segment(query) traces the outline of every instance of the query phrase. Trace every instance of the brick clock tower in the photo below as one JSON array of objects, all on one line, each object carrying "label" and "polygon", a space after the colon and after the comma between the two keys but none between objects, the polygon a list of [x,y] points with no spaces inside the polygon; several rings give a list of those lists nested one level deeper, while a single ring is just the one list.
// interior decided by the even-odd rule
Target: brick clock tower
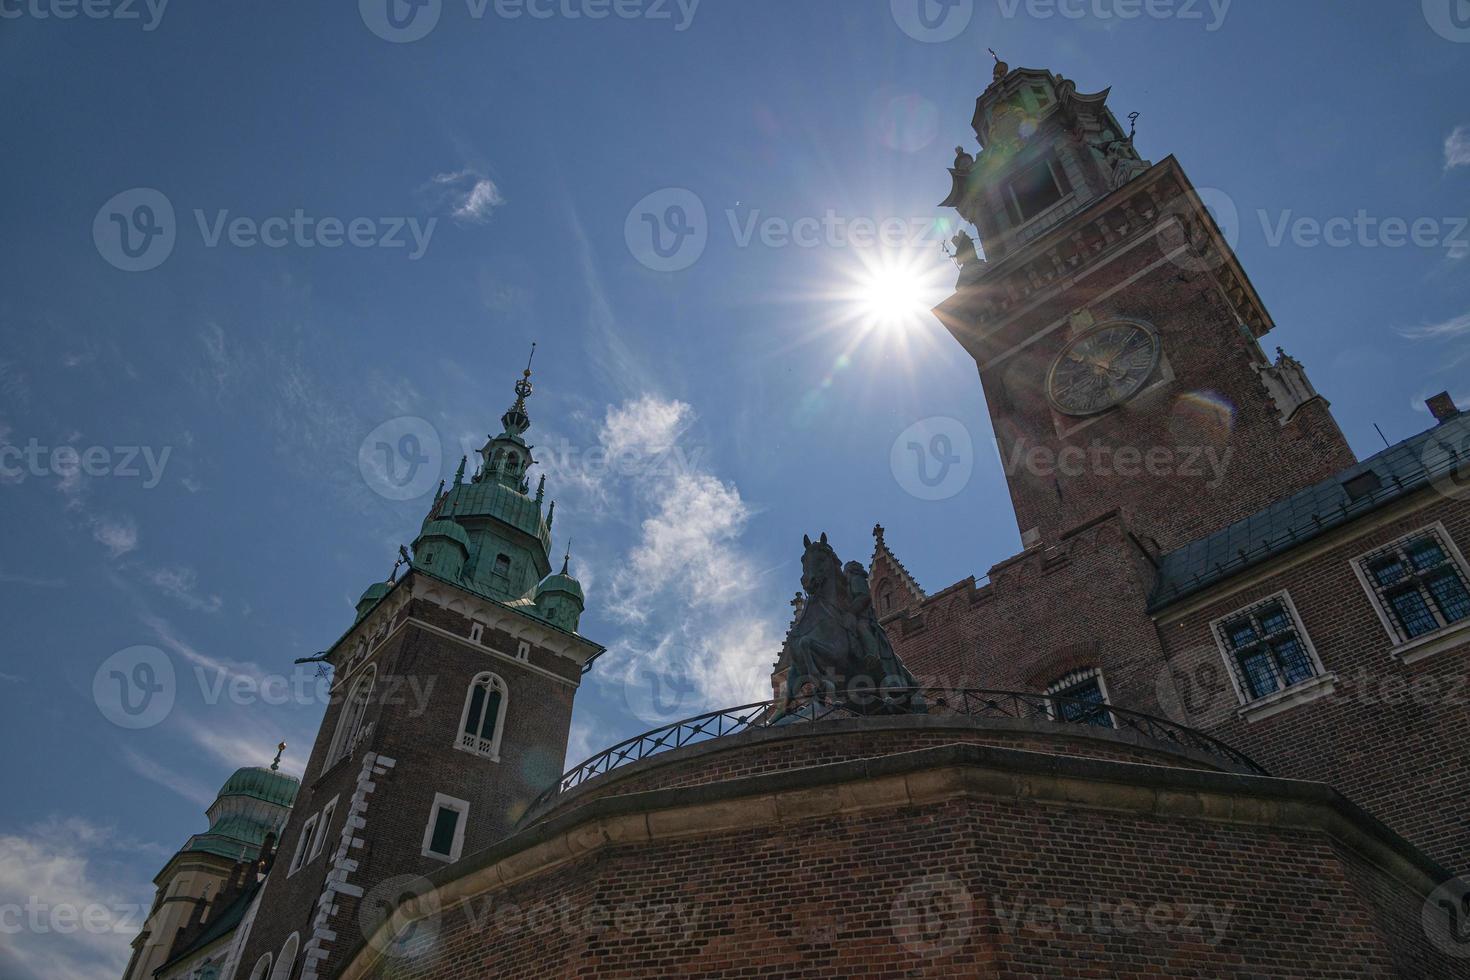
[{"label": "brick clock tower", "polygon": [[971,125],[983,150],[975,157],[958,147],[948,205],[979,230],[984,257],[964,232],[956,239],[962,271],[957,292],[936,311],[952,334],[976,360],[1024,544],[1030,548],[1115,510],[1150,536],[1145,546],[1157,553],[1249,514],[1356,461],[1330,414],[1295,359],[1266,357],[1258,341],[1274,324],[1198,193],[1172,157],[1153,165],[1135,152],[1131,127],[1126,132],[1107,106],[1108,91],[1080,94],[1074,82],[1046,70],[1010,69],[998,61],[992,83],[979,98]]},{"label": "brick clock tower", "polygon": [[603,649],[577,633],[584,597],[564,558],[560,572],[550,575],[554,503],[543,511],[544,477],[532,494],[526,472],[534,460],[524,436],[531,424],[525,403],[532,393],[529,368],[515,386],[516,399],[467,480],[463,460],[451,486],[441,485],[419,534],[406,573],[370,587],[358,603],[356,621],[324,656],[333,671],[332,696],[284,831],[274,867],[240,921],[223,975],[248,980],[305,980],[335,976],[389,910],[424,887],[423,878],[505,837],[534,798],[555,782],[563,766],[573,702],[584,669]]}]

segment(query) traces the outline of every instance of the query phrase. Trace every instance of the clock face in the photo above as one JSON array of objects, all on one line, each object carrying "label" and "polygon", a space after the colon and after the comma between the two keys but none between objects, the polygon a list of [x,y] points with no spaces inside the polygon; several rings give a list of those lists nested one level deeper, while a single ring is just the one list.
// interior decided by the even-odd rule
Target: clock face
[{"label": "clock face", "polygon": [[1160,351],[1157,333],[1142,324],[1126,321],[1116,321],[1097,326],[1070,341],[1052,365],[1047,380],[1047,392],[1054,406],[1065,414],[1079,416],[1098,414],[1120,403],[1138,392],[1157,368]]}]

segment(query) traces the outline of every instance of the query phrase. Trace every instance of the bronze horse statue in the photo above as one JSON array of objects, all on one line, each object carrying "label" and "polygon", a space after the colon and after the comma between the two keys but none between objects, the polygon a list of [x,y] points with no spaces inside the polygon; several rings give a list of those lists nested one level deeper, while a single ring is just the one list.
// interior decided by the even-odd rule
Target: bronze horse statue
[{"label": "bronze horse statue", "polygon": [[841,706],[862,714],[925,711],[923,699],[914,690],[919,686],[893,650],[873,608],[865,570],[857,561],[843,565],[823,533],[816,543],[805,535],[802,562],[802,585],[807,598],[787,639],[785,652],[788,668],[780,714],[807,700]]}]

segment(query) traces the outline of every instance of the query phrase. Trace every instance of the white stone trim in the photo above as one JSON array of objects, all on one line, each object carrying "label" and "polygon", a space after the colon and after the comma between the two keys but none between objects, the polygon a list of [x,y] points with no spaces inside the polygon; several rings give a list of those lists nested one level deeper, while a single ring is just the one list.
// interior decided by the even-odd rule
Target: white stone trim
[{"label": "white stone trim", "polygon": [[570,687],[579,687],[579,681],[562,676],[528,661],[521,661],[512,654],[481,644],[471,645],[466,637],[459,635],[423,620],[411,618],[404,622],[425,631],[470,648],[482,655],[486,654],[522,669]]},{"label": "white stone trim", "polygon": [[[430,809],[421,849],[422,856],[450,863],[457,861],[461,855],[470,806],[469,802],[437,792]],[[447,855],[431,850],[432,836],[441,810],[450,810],[459,814],[450,853]]]}]

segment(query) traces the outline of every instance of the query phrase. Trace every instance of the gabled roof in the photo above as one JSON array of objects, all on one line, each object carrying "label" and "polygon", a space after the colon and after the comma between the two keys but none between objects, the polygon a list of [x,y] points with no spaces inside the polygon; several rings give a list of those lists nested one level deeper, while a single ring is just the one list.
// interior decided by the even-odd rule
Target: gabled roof
[{"label": "gabled roof", "polygon": [[156,977],[186,958],[207,947],[234,931],[242,920],[245,913],[264,881],[252,881],[225,907],[214,914],[199,935],[185,947],[172,956],[153,972]]},{"label": "gabled roof", "polygon": [[1151,613],[1377,510],[1390,503],[1441,480],[1449,480],[1456,468],[1470,460],[1470,414],[1462,414],[1401,442],[1317,484],[1281,500],[1248,517],[1162,556],[1149,608]]},{"label": "gabled roof", "polygon": [[873,532],[875,539],[875,549],[869,570],[875,568],[880,557],[885,558],[899,580],[911,593],[915,599],[921,602],[927,598],[924,591],[902,563],[887,546],[885,538],[885,529],[880,525],[876,525]]}]

